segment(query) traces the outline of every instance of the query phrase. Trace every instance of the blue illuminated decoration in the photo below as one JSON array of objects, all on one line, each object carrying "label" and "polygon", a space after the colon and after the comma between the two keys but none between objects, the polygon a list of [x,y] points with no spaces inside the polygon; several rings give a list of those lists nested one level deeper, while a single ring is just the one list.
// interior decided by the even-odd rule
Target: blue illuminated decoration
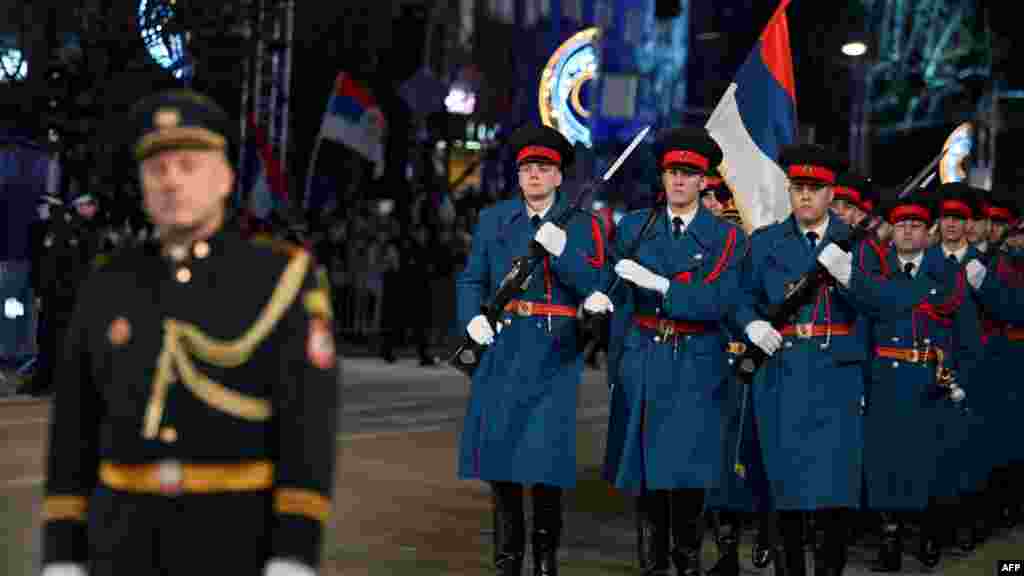
[{"label": "blue illuminated decoration", "polygon": [[182,79],[191,75],[191,70],[186,60],[183,40],[180,34],[165,34],[164,29],[172,19],[174,15],[173,4],[159,0],[140,0],[137,15],[140,34],[149,54],[158,65],[172,73],[175,78]]},{"label": "blue illuminated decoration", "polygon": [[596,28],[588,28],[577,33],[568,39],[552,54],[542,72],[539,87],[538,103],[542,122],[558,130],[573,144],[580,143],[589,148],[593,146],[590,129],[587,124],[590,114],[581,101],[582,85],[596,77],[598,68],[598,51],[596,43],[600,36],[600,30]]},{"label": "blue illuminated decoration", "polygon": [[24,80],[27,74],[28,68],[28,62],[24,60],[22,52],[15,48],[0,48],[0,83]]}]

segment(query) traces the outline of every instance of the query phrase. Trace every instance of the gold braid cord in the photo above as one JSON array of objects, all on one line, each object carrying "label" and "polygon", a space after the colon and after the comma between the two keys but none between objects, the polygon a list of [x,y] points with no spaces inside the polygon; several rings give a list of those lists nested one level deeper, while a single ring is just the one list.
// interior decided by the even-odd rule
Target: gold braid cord
[{"label": "gold braid cord", "polygon": [[223,341],[212,338],[205,334],[195,325],[169,318],[164,320],[164,344],[159,356],[151,394],[145,414],[143,437],[151,439],[157,436],[169,386],[178,378],[196,397],[216,409],[242,419],[254,421],[265,421],[271,417],[271,406],[267,400],[249,397],[228,388],[206,376],[194,366],[191,355],[211,365],[223,368],[238,367],[249,360],[257,347],[264,341],[297,297],[309,266],[310,256],[305,252],[300,252],[291,258],[268,302],[253,325],[237,340]]}]

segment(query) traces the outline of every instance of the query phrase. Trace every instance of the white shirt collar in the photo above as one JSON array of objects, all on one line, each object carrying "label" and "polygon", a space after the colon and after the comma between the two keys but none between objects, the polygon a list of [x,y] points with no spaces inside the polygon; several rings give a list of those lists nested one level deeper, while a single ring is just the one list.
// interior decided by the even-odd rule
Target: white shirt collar
[{"label": "white shirt collar", "polygon": [[539,212],[534,211],[530,205],[524,199],[524,204],[526,208],[528,219],[532,219],[533,215],[538,215],[542,221],[546,215],[551,209],[554,205],[554,198],[552,198],[552,202],[543,210]]},{"label": "white shirt collar", "polygon": [[911,263],[915,264],[911,274],[914,278],[920,270],[924,255],[923,251],[917,253],[914,257],[907,259],[901,255],[897,254],[900,264],[901,272],[906,263]]},{"label": "white shirt collar", "polygon": [[988,243],[986,240],[975,245],[978,250],[982,252],[987,252],[988,247]]},{"label": "white shirt collar", "polygon": [[826,214],[826,217],[821,224],[812,229],[804,228],[798,221],[798,228],[802,235],[806,237],[806,233],[814,231],[817,235],[817,243],[819,244],[824,237],[831,218]]},{"label": "white shirt collar", "polygon": [[666,212],[669,223],[671,224],[674,218],[680,218],[682,221],[682,229],[684,232],[695,217],[699,209],[699,206],[695,208],[688,213],[683,215],[675,215],[666,203]]},{"label": "white shirt collar", "polygon": [[968,245],[965,245],[959,249],[955,251],[950,251],[942,244],[942,249],[944,257],[948,259],[949,255],[952,254],[955,256],[958,262],[962,262],[967,250]]}]

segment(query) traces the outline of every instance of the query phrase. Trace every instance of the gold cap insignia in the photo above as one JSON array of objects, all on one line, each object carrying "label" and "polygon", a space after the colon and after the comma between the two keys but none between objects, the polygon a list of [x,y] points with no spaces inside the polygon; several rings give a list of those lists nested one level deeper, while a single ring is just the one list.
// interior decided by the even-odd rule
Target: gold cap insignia
[{"label": "gold cap insignia", "polygon": [[161,130],[176,127],[181,123],[181,116],[179,110],[176,108],[165,108],[167,107],[158,109],[154,114],[153,121],[154,126]]}]

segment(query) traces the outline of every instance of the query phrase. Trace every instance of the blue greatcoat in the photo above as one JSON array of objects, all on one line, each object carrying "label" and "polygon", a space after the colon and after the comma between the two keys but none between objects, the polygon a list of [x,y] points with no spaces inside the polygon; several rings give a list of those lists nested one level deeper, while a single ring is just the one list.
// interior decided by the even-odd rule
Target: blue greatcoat
[{"label": "blue greatcoat", "polygon": [[[735,404],[722,405],[723,385],[728,370],[724,347],[726,339],[721,323],[728,312],[739,282],[739,264],[747,243],[743,231],[700,207],[680,239],[674,239],[664,205],[653,208],[662,212],[631,259],[672,282],[665,296],[624,281],[611,296],[616,305],[615,315],[630,314],[630,322],[619,324],[619,331],[624,332],[621,355],[616,365],[605,465],[605,477],[618,488],[634,492],[644,489],[709,488],[719,483],[724,465],[722,457],[722,418]],[[658,332],[634,323],[638,316],[686,322],[697,328],[694,333],[655,338]],[[649,212],[645,210],[628,214],[620,223],[616,239],[616,254],[622,254],[636,237]]]},{"label": "blue greatcoat", "polygon": [[983,311],[986,377],[984,384],[991,392],[989,410],[986,414],[986,443],[992,450],[989,463],[991,467],[1007,466],[1011,461],[1024,459],[1024,443],[1013,440],[1019,435],[1020,410],[1024,407],[1024,393],[1018,383],[1020,379],[1014,375],[1018,369],[1020,356],[1024,351],[1024,276],[1019,268],[1014,267],[1007,256],[1001,256],[996,265],[990,267],[976,297]]},{"label": "blue greatcoat", "polygon": [[[987,476],[990,448],[985,446],[980,432],[985,423],[984,414],[989,405],[992,390],[985,378],[987,367],[983,361],[977,303],[971,295],[964,276],[962,263],[948,261],[938,244],[926,250],[925,271],[931,270],[937,278],[941,273],[950,286],[959,285],[963,292],[963,313],[973,315],[972,330],[962,330],[950,345],[956,349],[949,361],[955,367],[959,385],[967,392],[966,406],[971,407],[967,414],[950,402],[941,403],[938,410],[939,420],[938,438],[945,449],[939,456],[935,486],[936,496],[951,497],[980,489]],[[965,254],[964,263],[981,255],[974,246],[970,246]]]},{"label": "blue greatcoat", "polygon": [[[506,312],[494,343],[483,354],[473,378],[459,449],[458,473],[460,478],[573,487],[576,481],[576,423],[577,389],[583,370],[576,318],[551,316],[540,316],[520,316]],[[456,281],[457,315],[459,326],[465,327],[495,293],[515,257],[525,256],[535,232],[522,199],[513,199],[482,211],[475,231],[467,265]],[[577,308],[593,290],[598,290],[606,273],[601,227],[597,219],[580,210],[566,226],[567,244],[561,257],[546,256],[547,264],[538,267],[521,299],[532,302],[549,303]],[[555,203],[544,218],[550,221],[567,208],[564,200]],[[545,268],[550,279],[550,298],[546,289]]]},{"label": "blue greatcoat", "polygon": [[[940,478],[940,460],[950,447],[936,437],[946,433],[945,419],[952,411],[951,402],[941,395],[936,383],[936,364],[916,363],[883,357],[872,349],[871,376],[866,394],[869,399],[864,422],[864,471],[868,507],[879,510],[922,510],[936,491],[933,486],[951,486],[949,480]],[[862,302],[870,303],[868,310],[873,331],[872,340],[877,347],[925,350],[928,345],[942,349],[948,367],[955,367],[952,359],[968,357],[953,347],[969,341],[976,336],[977,326],[971,303],[954,306],[948,303],[964,300],[963,286],[957,284],[955,271],[945,270],[940,256],[925,254],[921,269],[913,279],[900,272],[882,275],[876,263],[863,269],[855,267],[849,289]],[[894,251],[887,255],[888,271],[903,270]],[[934,317],[927,312],[946,306],[949,312]]]},{"label": "blue greatcoat", "polygon": [[[770,483],[775,507],[781,510],[809,510],[834,507],[859,507],[861,487],[861,455],[862,437],[860,403],[864,388],[862,365],[866,356],[865,334],[850,329],[847,335],[830,334],[806,338],[784,335],[783,346],[761,367],[753,383],[755,413],[766,473]],[[742,281],[743,299],[736,313],[737,325],[745,328],[751,322],[762,318],[759,311],[762,306],[783,301],[786,284],[815,269],[817,254],[833,239],[847,238],[850,228],[836,217],[830,218],[825,234],[813,251],[792,216],[785,221],[760,229],[752,235],[750,254],[745,263]],[[828,332],[830,326],[851,328],[859,317],[852,294],[829,282],[810,303],[804,306],[794,321],[803,324],[813,322],[817,329]]]}]

